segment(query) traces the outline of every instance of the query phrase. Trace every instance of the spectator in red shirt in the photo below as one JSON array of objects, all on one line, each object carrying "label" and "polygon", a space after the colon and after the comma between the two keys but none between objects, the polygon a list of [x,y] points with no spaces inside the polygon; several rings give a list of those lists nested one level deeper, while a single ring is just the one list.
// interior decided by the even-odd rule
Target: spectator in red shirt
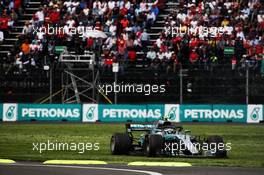
[{"label": "spectator in red shirt", "polygon": [[1,18],[0,16],[0,30],[5,31],[9,30],[8,29],[8,23],[9,19],[6,14],[6,12],[4,12],[2,16]]},{"label": "spectator in red shirt", "polygon": [[197,37],[192,39],[191,38],[190,44],[189,44],[191,48],[197,47],[198,46],[200,42],[198,38]]},{"label": "spectator in red shirt", "polygon": [[128,51],[128,57],[131,63],[134,63],[136,60],[136,53],[134,49],[132,49]]},{"label": "spectator in red shirt", "polygon": [[120,22],[124,30],[129,24],[129,22],[127,18],[125,16]]},{"label": "spectator in red shirt", "polygon": [[15,0],[14,3],[14,8],[16,11],[20,8],[21,4],[21,0]]},{"label": "spectator in red shirt", "polygon": [[257,44],[255,47],[255,52],[257,55],[262,54],[263,54],[263,46],[261,44]]},{"label": "spectator in red shirt", "polygon": [[113,62],[112,54],[110,52],[110,54],[106,56],[104,60],[104,64],[107,66],[112,66]]},{"label": "spectator in red shirt", "polygon": [[194,49],[193,49],[190,54],[189,59],[192,64],[196,63],[198,60],[199,56]]},{"label": "spectator in red shirt", "polygon": [[57,22],[60,20],[60,16],[59,9],[56,10],[55,8],[52,12],[51,10],[50,16],[49,14],[50,20],[52,23],[53,24],[59,23]]},{"label": "spectator in red shirt", "polygon": [[126,16],[128,12],[128,10],[125,6],[125,3],[122,8],[120,10],[120,14],[124,16]]},{"label": "spectator in red shirt", "polygon": [[111,52],[111,53],[104,55],[104,63],[103,72],[106,72],[111,73],[112,72],[111,68],[112,70],[112,65],[115,58],[114,54]]},{"label": "spectator in red shirt", "polygon": [[87,48],[88,50],[92,50],[94,45],[94,40],[90,37],[88,37],[87,40]]},{"label": "spectator in red shirt", "polygon": [[120,55],[124,55],[125,54],[126,46],[126,42],[122,35],[120,35],[120,37],[117,41],[118,51]]}]

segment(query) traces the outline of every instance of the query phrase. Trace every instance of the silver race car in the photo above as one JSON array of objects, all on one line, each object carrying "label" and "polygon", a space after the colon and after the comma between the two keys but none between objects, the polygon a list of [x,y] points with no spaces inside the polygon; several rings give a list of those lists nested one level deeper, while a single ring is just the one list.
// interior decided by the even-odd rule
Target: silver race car
[{"label": "silver race car", "polygon": [[116,133],[112,135],[110,143],[110,147],[111,153],[116,155],[127,154],[142,154],[148,156],[173,156],[196,157],[226,157],[227,153],[225,148],[226,146],[224,142],[222,137],[218,136],[210,136],[206,138],[202,139],[198,137],[191,135],[191,130],[184,130],[181,126],[177,126],[166,120],[161,120],[157,122],[152,124],[126,124],[126,133]]}]

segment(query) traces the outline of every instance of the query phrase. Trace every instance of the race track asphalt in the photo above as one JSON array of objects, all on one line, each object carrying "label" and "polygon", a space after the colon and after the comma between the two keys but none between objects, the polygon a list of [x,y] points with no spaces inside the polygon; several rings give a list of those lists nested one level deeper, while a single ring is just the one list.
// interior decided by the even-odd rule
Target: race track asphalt
[{"label": "race track asphalt", "polygon": [[223,167],[138,167],[134,167],[122,165],[113,165],[87,166],[81,165],[83,166],[71,165],[45,165],[38,163],[16,163],[14,164],[0,164],[0,175],[263,175],[264,168],[245,168]]}]

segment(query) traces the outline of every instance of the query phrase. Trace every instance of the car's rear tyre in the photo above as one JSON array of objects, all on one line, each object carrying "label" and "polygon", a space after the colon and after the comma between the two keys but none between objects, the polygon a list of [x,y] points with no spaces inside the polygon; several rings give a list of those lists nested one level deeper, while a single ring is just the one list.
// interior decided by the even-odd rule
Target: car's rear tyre
[{"label": "car's rear tyre", "polygon": [[161,151],[163,142],[162,137],[161,135],[153,134],[150,135],[146,138],[145,145],[144,147],[146,156],[153,157],[157,155]]},{"label": "car's rear tyre", "polygon": [[223,149],[219,149],[220,145],[219,147],[220,144],[224,145],[224,141],[222,137],[220,136],[209,136],[207,140],[208,145],[210,146],[211,150],[215,151],[215,157],[226,157],[227,155],[226,149],[225,151],[223,147]]},{"label": "car's rear tyre", "polygon": [[111,153],[114,155],[128,154],[131,148],[132,142],[131,144],[131,140],[128,134],[126,133],[117,133],[115,134],[111,137],[110,146]]}]

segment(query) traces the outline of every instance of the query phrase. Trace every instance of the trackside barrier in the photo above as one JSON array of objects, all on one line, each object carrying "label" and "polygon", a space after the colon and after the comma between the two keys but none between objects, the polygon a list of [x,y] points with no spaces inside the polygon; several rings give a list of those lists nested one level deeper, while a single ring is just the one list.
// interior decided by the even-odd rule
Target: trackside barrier
[{"label": "trackside barrier", "polygon": [[136,122],[149,122],[161,119],[163,117],[164,113],[164,105],[102,105],[84,104],[83,107],[84,112],[83,115],[83,122],[93,122],[99,120],[97,121],[106,122],[127,122],[131,121]]},{"label": "trackside barrier", "polygon": [[264,112],[264,108],[263,105],[253,104],[251,105],[247,105],[247,121],[245,122],[250,123],[256,123],[263,122],[264,117],[263,116]]},{"label": "trackside barrier", "polygon": [[155,104],[133,105],[123,104],[121,105],[91,104],[26,104],[4,103],[6,104],[0,104],[0,114],[2,114],[0,120],[7,121],[61,121],[98,122],[96,121],[105,122],[150,122],[158,120],[165,117],[174,122],[226,122],[249,123],[256,123],[263,122],[264,106],[259,104],[241,105],[216,105],[212,104],[202,105],[196,105],[186,104],[182,105],[176,104]]},{"label": "trackside barrier", "polygon": [[14,103],[10,103],[6,104],[3,104],[3,109],[2,113],[3,121],[18,121],[17,118],[17,114],[18,108],[17,110],[18,106],[17,108],[18,105]]},{"label": "trackside barrier", "polygon": [[82,117],[82,105],[80,104],[4,104],[3,109],[3,121],[81,121]]},{"label": "trackside barrier", "polygon": [[212,105],[214,104],[206,105],[180,105],[176,104],[154,105],[113,105],[83,104],[83,122],[93,122],[97,121],[106,122],[147,122],[161,119],[164,116],[168,118],[174,122],[191,122],[195,121],[200,122],[226,122],[249,123],[258,123],[263,121],[263,105]]},{"label": "trackside barrier", "polygon": [[180,108],[180,121],[183,122],[190,122],[194,121],[205,122],[234,122],[245,123],[247,120],[247,105],[181,105]]}]

